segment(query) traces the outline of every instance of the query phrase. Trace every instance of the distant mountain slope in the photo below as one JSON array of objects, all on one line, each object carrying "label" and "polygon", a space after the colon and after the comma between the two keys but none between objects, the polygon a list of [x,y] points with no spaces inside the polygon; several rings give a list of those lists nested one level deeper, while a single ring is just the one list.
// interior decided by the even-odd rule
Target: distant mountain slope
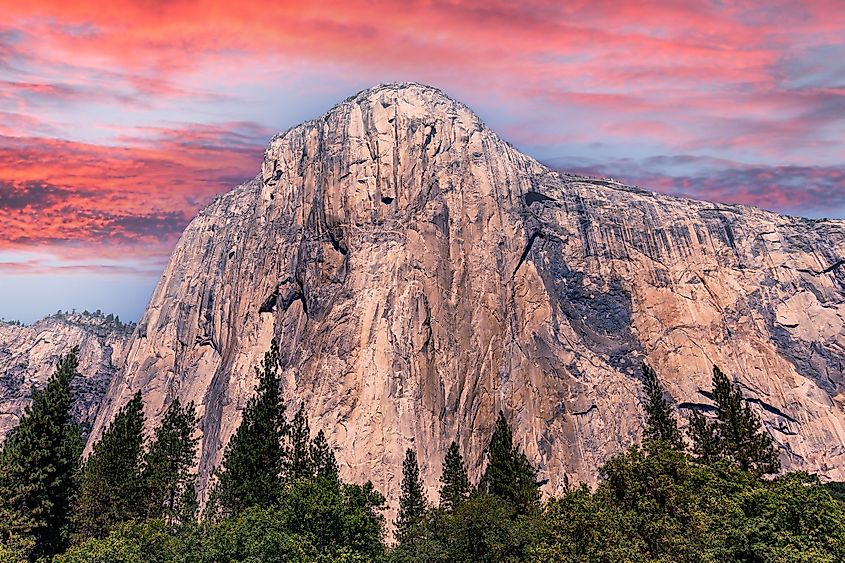
[{"label": "distant mountain slope", "polygon": [[134,327],[102,315],[66,313],[49,316],[31,325],[20,325],[0,321],[0,440],[17,422],[31,398],[33,386],[41,388],[52,372],[59,357],[78,345],[80,349],[80,372],[84,377],[73,383],[79,395],[74,406],[75,417],[88,430],[92,424],[103,396],[115,373]]},{"label": "distant mountain slope", "polygon": [[274,336],[279,339],[286,367],[285,392],[292,406],[303,399],[316,428],[323,428],[336,448],[344,478],[370,480],[396,502],[405,447],[415,446],[432,496],[449,441],[457,438],[476,477],[499,408],[513,420],[517,439],[554,491],[567,473],[572,480],[594,480],[597,466],[640,438],[640,363],[645,359],[656,369],[685,419],[689,409],[712,409],[708,393],[713,363],[736,377],[779,445],[784,466],[845,480],[845,223],[785,217],[755,208],[699,202],[659,195],[613,182],[556,173],[502,141],[466,107],[428,86],[404,84],[375,87],[348,99],[318,119],[293,128],[269,142],[259,177],[218,198],[195,218],[182,235],[130,345],[125,368],[109,391],[95,433],[138,388],[145,392],[147,412],[155,421],[174,397],[196,401],[202,416],[201,486],[216,466],[255,384],[253,370]]}]

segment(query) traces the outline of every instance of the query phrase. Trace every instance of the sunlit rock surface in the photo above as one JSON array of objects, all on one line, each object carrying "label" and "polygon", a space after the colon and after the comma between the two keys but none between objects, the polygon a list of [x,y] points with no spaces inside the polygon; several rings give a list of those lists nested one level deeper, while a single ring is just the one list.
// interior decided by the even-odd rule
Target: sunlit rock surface
[{"label": "sunlit rock surface", "polygon": [[72,383],[76,396],[73,407],[73,415],[88,433],[107,388],[120,364],[133,327],[103,315],[67,313],[49,316],[31,325],[19,325],[0,321],[0,442],[10,429],[16,426],[25,408],[31,401],[33,388],[42,389],[52,373],[60,357],[70,352],[73,347],[79,346],[79,369],[81,376]]},{"label": "sunlit rock surface", "polygon": [[315,430],[322,427],[336,449],[343,477],[357,481],[371,479],[394,503],[397,499],[404,449],[415,446],[432,499],[448,444],[457,439],[476,478],[499,408],[513,420],[517,439],[554,493],[565,479],[592,481],[604,460],[639,440],[642,422],[640,364],[644,359],[654,367],[677,405],[683,425],[690,409],[708,409],[712,364],[734,376],[778,443],[784,466],[845,480],[843,389],[845,385],[845,223],[791,218],[754,208],[677,199],[603,180],[561,174],[520,153],[494,134],[465,106],[426,86],[406,84],[379,86],[348,99],[321,117],[276,136],[268,146],[259,176],[215,200],[186,228],[130,344],[126,365],[108,393],[96,430],[139,388],[145,393],[147,414],[155,421],[174,397],[195,401],[202,416],[201,487],[217,464],[256,382],[253,369],[276,336],[285,364],[284,390],[291,407],[304,400]]}]

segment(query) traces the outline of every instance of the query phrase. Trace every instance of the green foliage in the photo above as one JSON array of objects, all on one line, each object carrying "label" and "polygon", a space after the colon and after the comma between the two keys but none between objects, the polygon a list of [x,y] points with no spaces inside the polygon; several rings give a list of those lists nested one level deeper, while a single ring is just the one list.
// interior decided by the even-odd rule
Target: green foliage
[{"label": "green foliage", "polygon": [[527,547],[536,539],[536,520],[521,513],[521,507],[495,495],[481,494],[462,502],[447,521],[447,534],[449,553],[448,560],[489,562],[506,561],[523,561]]},{"label": "green foliage", "polygon": [[745,517],[731,529],[730,542],[733,547],[733,556],[736,560],[783,562],[834,562],[845,561],[845,514],[839,504],[819,482],[817,478],[803,473],[790,473],[771,481],[762,481],[742,493],[737,501]]},{"label": "green foliage", "polygon": [[195,550],[199,556],[194,560],[200,562],[247,562],[254,563],[290,561],[294,562],[317,561],[319,553],[307,539],[292,533],[287,529],[287,523],[275,509],[253,506],[245,510],[235,517],[225,519],[217,524],[204,526],[200,544]]},{"label": "green foliage", "polygon": [[56,560],[60,563],[153,562],[195,562],[199,563],[300,561],[305,562],[332,562],[336,561],[361,562],[379,560],[383,554],[383,518],[379,513],[384,504],[384,498],[369,486],[345,485],[319,480],[298,480],[287,484],[283,492],[284,502],[275,507],[250,507],[235,516],[219,521],[173,528],[158,519],[142,524],[129,524],[118,528],[105,538],[90,540],[73,548]]},{"label": "green foliage", "polygon": [[343,484],[339,486],[337,482],[320,479],[305,479],[291,482],[286,487],[278,511],[279,516],[286,524],[286,530],[306,539],[321,554],[338,553],[344,550],[364,556],[368,561],[380,557],[383,551],[382,539],[384,520],[380,512],[384,507],[385,499],[369,482],[364,485]]},{"label": "green foliage", "polygon": [[745,471],[750,471],[760,474],[777,473],[780,469],[780,463],[771,437],[763,430],[759,419],[744,399],[739,386],[731,383],[726,376],[718,367],[714,366],[713,371],[714,400],[716,404],[716,419],[712,422],[706,421],[703,416],[697,413],[691,418],[690,435],[694,444],[694,451],[706,462],[721,458],[729,459]]},{"label": "green foliage", "polygon": [[512,432],[504,413],[500,411],[488,450],[488,463],[479,485],[479,490],[485,493],[495,495],[514,504],[523,515],[539,508],[539,487],[536,481],[536,472],[527,459],[524,453],[514,446]]},{"label": "green foliage", "polygon": [[338,467],[334,453],[329,447],[323,430],[320,430],[311,443],[310,450],[310,454],[313,467],[314,476],[318,478],[330,481],[339,482]]},{"label": "green foliage", "polygon": [[202,561],[202,554],[192,549],[198,545],[187,533],[182,536],[174,536],[164,521],[154,520],[143,524],[134,522],[125,523],[118,526],[103,538],[94,538],[74,546],[55,559],[56,563],[165,563],[181,561]]},{"label": "green foliage", "polygon": [[645,408],[646,422],[644,437],[646,441],[661,441],[677,450],[682,450],[684,446],[680,431],[673,415],[670,403],[665,399],[662,388],[653,369],[643,363],[642,368],[643,377],[642,381],[646,396]]},{"label": "green foliage", "polygon": [[290,446],[286,472],[286,479],[298,479],[310,477],[314,471],[311,455],[310,442],[310,430],[307,415],[305,411],[304,403],[301,403],[298,410],[290,424],[288,437]]},{"label": "green foliage", "polygon": [[390,553],[390,560],[398,562],[488,562],[525,561],[530,547],[538,540],[540,521],[536,515],[522,515],[514,504],[495,495],[481,493],[464,500],[451,513],[441,509],[431,510],[422,522],[416,525],[401,544]]},{"label": "green foliage", "polygon": [[4,542],[0,542],[0,563],[26,563],[33,552],[35,547],[35,543],[33,538],[29,536],[24,537],[13,534],[5,538]]},{"label": "green foliage", "polygon": [[74,500],[83,444],[78,426],[73,423],[70,413],[72,399],[71,382],[77,374],[78,352],[76,348],[58,362],[56,369],[44,389],[35,391],[31,405],[26,408],[18,426],[7,435],[0,457],[0,542],[12,558],[22,552],[33,558],[59,552],[68,540],[70,511]]},{"label": "green foliage", "polygon": [[252,506],[270,506],[277,502],[281,493],[281,477],[287,458],[284,442],[288,429],[279,380],[280,358],[277,344],[274,340],[269,351],[265,355],[260,369],[256,368],[256,374],[259,382],[255,394],[249,401],[243,413],[241,424],[227,445],[220,468],[216,476],[217,482],[209,501],[209,513],[216,517],[235,515]]},{"label": "green foliage", "polygon": [[530,549],[531,559],[539,561],[622,561],[696,562],[747,561],[761,562],[802,561],[843,561],[845,512],[817,481],[801,474],[790,474],[771,481],[764,480],[726,460],[707,465],[697,464],[690,456],[665,446],[646,450],[635,448],[610,460],[602,470],[602,482],[594,493],[583,487],[549,502],[543,515],[544,527],[541,540]]},{"label": "green foliage", "polygon": [[845,503],[845,482],[829,482],[824,485],[828,490],[832,497],[838,501]]},{"label": "green foliage", "polygon": [[[712,519],[725,511],[733,517],[732,505],[725,500],[717,506],[712,504],[712,500],[725,497],[718,481],[714,483],[710,472],[692,463],[689,456],[668,447],[646,451],[634,446],[628,453],[611,459],[601,470],[603,482],[596,494],[598,502],[618,512],[614,522],[619,528],[614,532],[628,538],[627,548],[635,547],[639,553],[649,560],[666,561],[711,561],[721,560],[724,547],[717,536],[710,533],[713,527]],[[743,484],[748,477],[728,468],[730,481]]]},{"label": "green foliage", "polygon": [[414,449],[408,447],[403,464],[403,476],[399,501],[399,511],[396,523],[396,536],[400,544],[406,538],[413,528],[421,523],[428,508],[428,503],[420,475],[416,454]]},{"label": "green foliage", "polygon": [[450,446],[444,459],[443,470],[440,479],[441,484],[440,493],[440,507],[449,512],[453,511],[459,504],[468,498],[471,492],[471,487],[464,462],[459,450],[457,443],[453,441]]},{"label": "green foliage", "polygon": [[162,519],[170,525],[187,523],[193,519],[196,508],[196,493],[194,487],[195,477],[191,472],[197,448],[197,440],[194,436],[197,423],[195,408],[192,402],[184,407],[177,397],[169,406],[161,423],[156,430],[154,439],[149,449],[144,456],[144,464],[142,478],[146,494],[146,517],[152,519]]},{"label": "green foliage", "polygon": [[82,474],[79,498],[75,513],[75,523],[78,533],[84,538],[105,536],[109,530],[122,522],[144,517],[143,503],[145,492],[141,473],[144,418],[142,397],[139,391],[120,409],[85,463]]},{"label": "green foliage", "polygon": [[700,462],[707,464],[712,463],[720,459],[722,452],[722,446],[716,429],[716,425],[708,421],[706,417],[698,411],[693,411],[690,416],[688,430],[689,436],[692,442],[692,451]]},{"label": "green foliage", "polygon": [[561,497],[550,499],[543,514],[537,541],[528,548],[526,560],[547,563],[555,563],[561,561],[581,562],[602,561],[641,561],[645,559],[641,554],[642,544],[633,538],[628,529],[620,519],[621,511],[610,503],[604,502],[603,495],[595,495],[584,485],[568,491]]}]

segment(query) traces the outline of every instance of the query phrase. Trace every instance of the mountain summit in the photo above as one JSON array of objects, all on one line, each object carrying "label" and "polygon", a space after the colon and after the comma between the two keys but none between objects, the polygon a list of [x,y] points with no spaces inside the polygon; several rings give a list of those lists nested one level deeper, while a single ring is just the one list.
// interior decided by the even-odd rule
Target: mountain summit
[{"label": "mountain summit", "polygon": [[844,480],[845,469],[845,223],[786,217],[754,208],[692,201],[654,194],[614,182],[557,173],[516,150],[492,133],[470,109],[428,86],[393,83],[362,91],[321,116],[271,139],[258,177],[217,198],[191,222],[182,236],[129,346],[127,363],[110,388],[95,428],[95,436],[137,389],[144,391],[149,420],[156,421],[175,397],[196,402],[202,418],[200,484],[204,487],[256,384],[254,369],[274,336],[280,344],[285,371],[284,392],[292,406],[303,400],[316,429],[323,428],[336,450],[342,475],[349,480],[371,479],[395,503],[405,448],[415,446],[432,498],[448,443],[457,439],[474,477],[482,471],[483,453],[500,408],[513,420],[517,440],[553,491],[569,480],[590,480],[599,464],[640,438],[641,362],[653,365],[684,419],[691,409],[710,410],[710,374],[714,363],[735,378],[779,445],[783,465]]}]

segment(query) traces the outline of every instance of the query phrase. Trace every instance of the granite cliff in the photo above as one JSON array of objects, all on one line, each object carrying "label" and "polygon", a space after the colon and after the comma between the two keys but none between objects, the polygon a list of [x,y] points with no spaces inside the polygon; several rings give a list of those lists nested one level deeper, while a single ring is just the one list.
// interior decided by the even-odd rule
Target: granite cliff
[{"label": "granite cliff", "polygon": [[515,425],[516,437],[554,492],[564,479],[592,481],[598,465],[639,439],[641,428],[639,365],[644,359],[655,367],[683,420],[690,409],[712,410],[708,392],[714,362],[736,379],[778,443],[784,466],[845,480],[845,222],[792,218],[754,208],[672,198],[606,180],[557,173],[513,148],[486,127],[470,109],[428,86],[404,84],[378,86],[348,99],[318,118],[271,139],[258,176],[215,200],[194,219],[182,236],[128,347],[126,364],[111,386],[95,427],[95,434],[138,388],[145,393],[147,414],[154,422],[174,397],[197,402],[201,416],[200,485],[205,486],[255,384],[253,369],[275,335],[281,346],[285,368],[284,390],[292,405],[304,400],[314,428],[323,428],[336,449],[343,476],[356,481],[370,479],[395,502],[405,447],[415,446],[433,499],[444,454],[451,440],[458,440],[476,478],[498,409],[504,409]]},{"label": "granite cliff", "polygon": [[52,373],[60,356],[67,354],[74,346],[79,346],[80,372],[82,376],[73,383],[77,394],[73,409],[75,419],[81,423],[86,433],[91,427],[107,388],[122,362],[122,355],[131,336],[133,325],[126,325],[110,316],[95,314],[59,313],[47,317],[29,326],[0,321],[0,442],[10,429],[16,425],[25,408],[30,403],[33,388],[42,388]]}]

